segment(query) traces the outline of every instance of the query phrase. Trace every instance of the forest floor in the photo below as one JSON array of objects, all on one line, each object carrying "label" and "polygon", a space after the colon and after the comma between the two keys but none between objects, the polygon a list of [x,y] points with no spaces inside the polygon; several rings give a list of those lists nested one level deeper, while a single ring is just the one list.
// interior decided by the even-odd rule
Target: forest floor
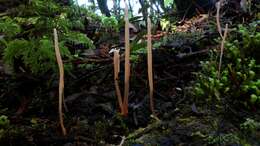
[{"label": "forest floor", "polygon": [[[92,69],[84,70],[74,70],[71,75],[65,78],[65,97],[66,109],[64,114],[65,126],[67,129],[67,136],[62,136],[58,120],[58,106],[57,92],[58,82],[52,87],[48,87],[41,82],[51,77],[45,76],[40,78],[26,75],[16,78],[6,75],[0,76],[0,87],[1,93],[0,98],[1,104],[0,113],[9,117],[10,125],[7,131],[5,131],[4,137],[1,143],[7,145],[37,145],[41,146],[52,145],[77,146],[94,145],[131,145],[135,146],[150,145],[159,145],[166,146],[177,145],[179,146],[190,145],[200,146],[205,145],[237,145],[237,138],[236,134],[240,135],[240,120],[244,117],[253,117],[260,120],[260,111],[256,110],[252,112],[240,109],[228,102],[224,103],[225,106],[219,108],[206,103],[199,104],[195,103],[193,98],[189,93],[196,77],[194,73],[201,69],[200,62],[208,57],[212,44],[202,47],[197,44],[204,44],[209,42],[214,36],[218,36],[218,33],[198,37],[197,39],[186,37],[183,39],[180,38],[157,48],[153,51],[154,57],[154,98],[156,117],[151,115],[149,108],[149,96],[147,78],[147,74],[146,55],[141,55],[136,62],[131,65],[131,76],[129,102],[129,114],[126,118],[119,115],[119,110],[115,94],[114,84],[113,67],[112,60],[98,62]],[[249,139],[255,146],[260,145],[260,133],[258,130],[254,137]],[[123,75],[120,76],[122,86]],[[185,22],[182,26],[190,24]],[[168,48],[178,48],[174,50]]]}]

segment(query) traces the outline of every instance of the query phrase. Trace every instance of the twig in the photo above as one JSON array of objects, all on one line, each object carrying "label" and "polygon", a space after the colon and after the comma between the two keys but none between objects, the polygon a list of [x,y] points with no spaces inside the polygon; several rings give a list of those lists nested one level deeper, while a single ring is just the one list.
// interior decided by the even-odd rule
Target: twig
[{"label": "twig", "polygon": [[9,14],[8,12],[3,12],[5,13],[0,13],[0,17],[1,17],[5,16]]},{"label": "twig", "polygon": [[147,32],[148,32],[147,39],[147,55],[148,53],[147,57],[148,71],[149,90],[150,100],[150,109],[153,115],[155,115],[154,108],[153,89],[154,91],[153,82],[153,74],[152,57],[152,47],[151,30],[151,21],[149,17],[148,16],[147,21],[148,26],[147,29],[148,29]]},{"label": "twig", "polygon": [[[109,58],[88,58],[73,60],[68,60],[63,62],[66,63],[70,63],[70,62],[78,64],[93,63],[103,63],[112,62],[113,60],[113,58],[111,57],[107,57]],[[124,61],[125,57],[124,59],[125,55],[123,54],[120,55],[120,60],[123,61]]]},{"label": "twig", "polygon": [[125,142],[126,138],[127,137],[123,136],[121,141],[119,145],[117,146],[123,146],[124,142]]},{"label": "twig", "polygon": [[221,46],[221,50],[219,64],[218,73],[218,77],[220,80],[220,74],[221,68],[222,60],[224,49],[225,40],[227,36],[228,28],[228,24],[226,24],[223,38],[222,39]]},{"label": "twig", "polygon": [[81,96],[88,93],[86,92],[88,91],[82,91],[84,92],[76,93],[66,97],[65,101],[66,103],[71,102],[77,99]]},{"label": "twig", "polygon": [[189,57],[193,57],[197,55],[205,54],[209,52],[209,49],[203,49],[205,50],[200,50],[195,52],[187,53],[181,53],[176,55],[177,58],[181,59]]},{"label": "twig", "polygon": [[130,70],[130,60],[129,62],[130,54],[130,50],[129,33],[129,28],[128,11],[128,7],[126,1],[125,2],[125,76],[124,87],[125,85],[124,94],[124,115],[126,116],[128,113],[128,102],[129,90],[129,86]]},{"label": "twig", "polygon": [[127,136],[126,139],[126,140],[133,139],[134,139],[140,136],[141,135],[143,135],[151,131],[152,130],[153,130],[161,126],[162,125],[162,121],[154,117],[151,117],[156,119],[156,121],[150,124],[146,127],[144,128],[140,128],[135,131]]},{"label": "twig", "polygon": [[78,138],[80,141],[93,142],[93,143],[96,142],[96,141],[87,137],[82,136],[78,136]]},{"label": "twig", "polygon": [[66,130],[64,126],[63,119],[62,103],[64,102],[64,69],[62,60],[58,44],[58,38],[57,31],[58,30],[54,29],[54,40],[55,52],[57,61],[59,68],[60,79],[59,80],[59,114],[60,124],[62,131],[62,132],[65,137],[66,133]]}]

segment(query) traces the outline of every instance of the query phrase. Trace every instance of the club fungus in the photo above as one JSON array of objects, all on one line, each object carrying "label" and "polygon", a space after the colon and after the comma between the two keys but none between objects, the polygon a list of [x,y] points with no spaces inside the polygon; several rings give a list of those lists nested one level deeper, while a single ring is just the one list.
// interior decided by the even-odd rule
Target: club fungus
[{"label": "club fungus", "polygon": [[129,32],[129,28],[128,11],[128,7],[126,1],[124,1],[125,3],[125,73],[124,88],[125,86],[124,93],[124,111],[123,115],[127,116],[128,112],[128,102],[129,90],[129,86],[130,70],[130,60],[129,62],[130,54],[130,49]]},{"label": "club fungus", "polygon": [[220,1],[216,3],[217,13],[216,14],[216,18],[217,28],[219,33],[221,37],[222,38],[223,38],[222,31],[220,23],[220,9],[223,1],[221,0]]},{"label": "club fungus", "polygon": [[55,52],[58,65],[59,69],[59,78],[60,76],[59,81],[59,116],[60,124],[62,131],[63,135],[66,135],[66,130],[64,126],[63,119],[63,112],[62,107],[63,109],[62,105],[64,102],[64,69],[62,60],[59,48],[58,39],[57,31],[58,30],[54,29],[54,40]]},{"label": "club fungus", "polygon": [[119,75],[118,77],[120,70],[120,57],[119,50],[113,49],[108,53],[113,53],[114,55],[113,59],[114,71],[114,80],[116,92],[116,94],[118,101],[121,113],[122,114],[124,114],[124,108],[123,104],[122,97],[120,89],[118,79],[119,81]]},{"label": "club fungus", "polygon": [[152,58],[152,47],[151,30],[151,21],[149,17],[147,19],[147,33],[148,31],[147,38],[147,57],[148,71],[148,75],[149,87],[150,103],[150,109],[153,115],[156,113],[154,113],[154,109],[153,92],[154,89],[153,84],[153,70],[152,61],[153,63]]}]

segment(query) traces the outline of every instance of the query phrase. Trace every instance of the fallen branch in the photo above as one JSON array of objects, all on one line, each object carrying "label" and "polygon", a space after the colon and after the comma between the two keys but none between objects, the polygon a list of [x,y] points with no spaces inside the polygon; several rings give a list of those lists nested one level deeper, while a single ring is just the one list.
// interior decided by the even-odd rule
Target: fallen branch
[{"label": "fallen branch", "polygon": [[127,140],[131,139],[135,139],[140,136],[150,132],[150,131],[155,129],[161,126],[162,125],[162,121],[160,120],[156,117],[152,116],[153,120],[154,118],[155,120],[156,121],[150,124],[146,127],[144,128],[140,128],[135,131],[127,136],[126,139]]},{"label": "fallen branch", "polygon": [[[103,63],[112,62],[113,60],[113,58],[111,57],[107,58],[88,58],[73,60],[68,60],[63,62],[66,63],[72,63],[70,62],[77,64],[93,63]],[[124,61],[125,57],[124,59],[125,55],[123,54],[120,55],[120,60],[123,61]]]},{"label": "fallen branch", "polygon": [[127,137],[123,136],[119,145],[117,146],[123,146],[126,139],[126,138]]},{"label": "fallen branch", "polygon": [[10,13],[7,12],[3,12],[5,13],[0,13],[0,17],[6,16]]},{"label": "fallen branch", "polygon": [[54,40],[55,52],[57,61],[59,68],[59,77],[60,75],[59,84],[59,114],[60,124],[62,131],[62,132],[65,137],[66,133],[66,130],[64,126],[63,119],[62,103],[64,103],[64,69],[62,60],[58,44],[58,38],[57,31],[58,30],[54,29]]},{"label": "fallen branch", "polygon": [[205,54],[209,52],[209,49],[203,49],[205,50],[200,50],[195,52],[187,53],[180,53],[175,56],[179,59],[181,59],[189,57],[193,57],[198,55]]}]

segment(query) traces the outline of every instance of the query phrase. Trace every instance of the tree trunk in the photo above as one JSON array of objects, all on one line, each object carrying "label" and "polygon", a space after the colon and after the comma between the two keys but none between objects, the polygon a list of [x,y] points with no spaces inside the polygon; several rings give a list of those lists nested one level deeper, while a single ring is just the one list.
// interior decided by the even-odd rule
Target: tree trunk
[{"label": "tree trunk", "polygon": [[119,21],[120,18],[120,0],[113,0],[113,4],[114,14]]},{"label": "tree trunk", "polygon": [[158,3],[165,13],[166,12],[168,11],[166,10],[164,0],[158,0]]},{"label": "tree trunk", "polygon": [[145,22],[146,24],[147,22],[146,23],[147,18],[148,14],[147,9],[148,8],[146,0],[139,0],[140,6],[141,4],[141,9],[143,17],[143,19]]},{"label": "tree trunk", "polygon": [[133,15],[133,10],[132,6],[130,2],[132,0],[128,0],[128,2],[130,13],[130,17],[134,16]]},{"label": "tree trunk", "polygon": [[195,12],[204,13],[208,11],[215,6],[216,0],[176,0],[174,1],[175,3],[177,8],[177,12],[180,16],[185,17],[191,17],[197,13]]},{"label": "tree trunk", "polygon": [[112,16],[111,15],[107,5],[107,0],[97,0],[99,8],[100,8],[101,13],[108,17]]}]

